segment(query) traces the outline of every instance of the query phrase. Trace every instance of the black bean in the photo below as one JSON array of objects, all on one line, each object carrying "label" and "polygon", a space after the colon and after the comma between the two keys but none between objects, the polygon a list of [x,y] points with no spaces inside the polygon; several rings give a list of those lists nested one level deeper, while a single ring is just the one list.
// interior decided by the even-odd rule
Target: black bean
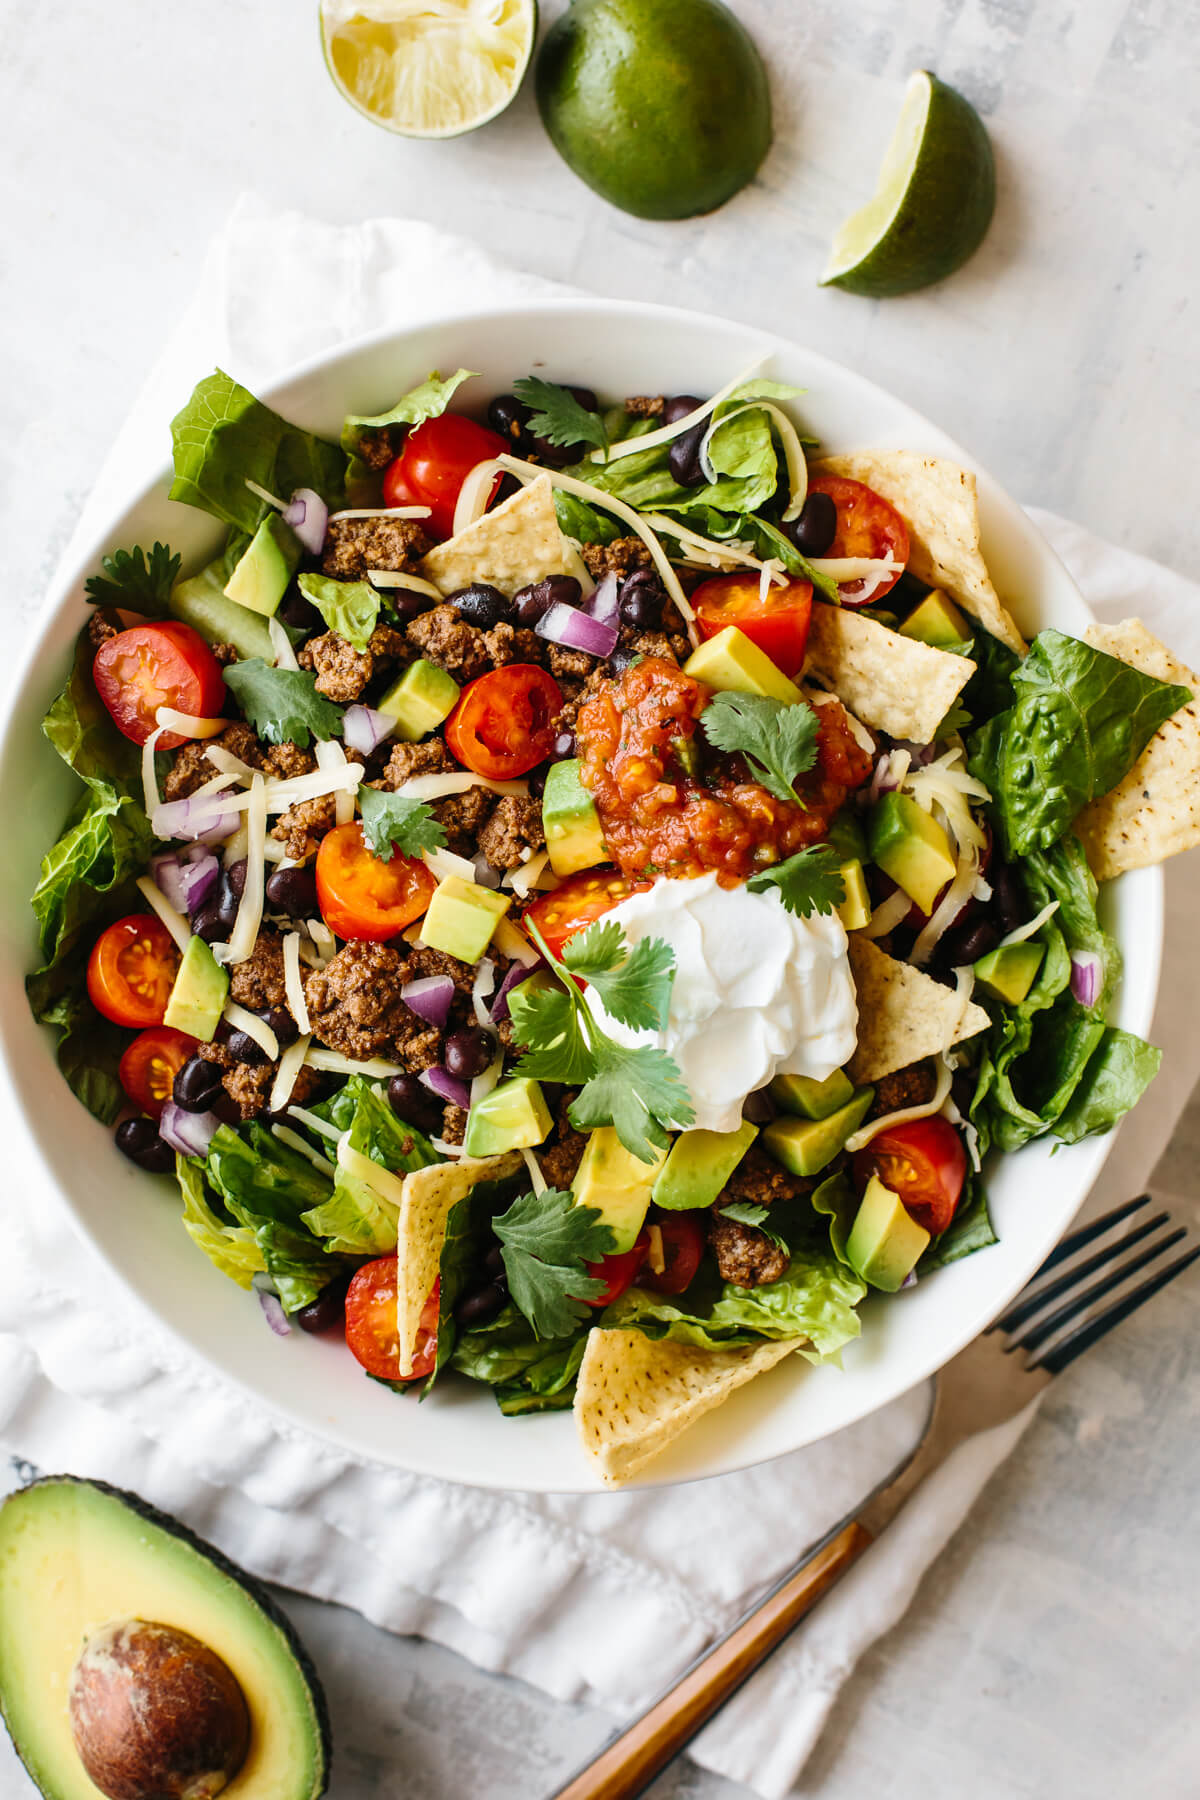
[{"label": "black bean", "polygon": [[541,798],[544,794],[547,776],[551,765],[544,762],[535,769],[525,778],[528,783],[530,795],[536,798]]},{"label": "black bean", "polygon": [[581,585],[575,577],[563,575],[549,577],[518,590],[512,602],[518,624],[525,627],[535,626],[553,603],[578,605],[581,597]]},{"label": "black bean", "polygon": [[197,1055],[189,1059],[176,1074],[173,1085],[173,1099],[176,1104],[188,1111],[198,1113],[209,1111],[222,1090],[221,1070],[217,1065]]},{"label": "black bean", "polygon": [[668,459],[670,472],[674,480],[681,486],[693,487],[702,485],[706,479],[700,461],[700,449],[710,421],[706,419],[672,441]]},{"label": "black bean", "polygon": [[440,1135],[443,1122],[443,1106],[436,1096],[419,1082],[415,1076],[404,1074],[391,1077],[387,1089],[389,1104],[399,1118],[419,1131],[430,1136]]},{"label": "black bean", "polygon": [[663,588],[644,583],[631,589],[627,585],[622,589],[619,604],[619,616],[621,623],[643,631],[656,631],[661,627],[666,596]]},{"label": "black bean", "polygon": [[1016,929],[1028,916],[1028,905],[1020,878],[1016,871],[1009,865],[993,860],[987,871],[986,877],[992,888],[992,907],[1004,933]]},{"label": "black bean", "polygon": [[815,491],[808,495],[798,518],[784,528],[798,549],[804,556],[817,557],[824,555],[833,543],[836,536],[838,523],[835,503],[827,493]]},{"label": "black bean", "polygon": [[387,591],[386,606],[401,626],[408,624],[418,617],[426,613],[439,603],[433,596],[401,588]]},{"label": "black bean", "polygon": [[275,1034],[281,1048],[285,1048],[296,1040],[299,1034],[298,1028],[290,1012],[284,1007],[274,1007],[259,1015]]},{"label": "black bean", "polygon": [[227,1043],[229,1051],[236,1061],[247,1065],[260,1066],[270,1060],[262,1046],[246,1032],[236,1028],[230,1033]]},{"label": "black bean", "polygon": [[484,1071],[492,1062],[495,1052],[495,1041],[488,1032],[476,1025],[463,1028],[453,1033],[446,1039],[443,1050],[443,1064],[450,1075],[460,1080],[469,1081]]},{"label": "black bean", "polygon": [[574,733],[568,730],[559,733],[555,738],[552,749],[554,758],[559,759],[574,757],[576,750],[576,739]]},{"label": "black bean", "polygon": [[246,858],[241,858],[230,865],[224,872],[224,879],[228,884],[229,891],[236,900],[240,900],[244,893],[247,868]]},{"label": "black bean", "polygon": [[241,1114],[237,1103],[222,1085],[221,1090],[213,1104],[211,1109],[223,1123],[236,1128],[241,1122]]},{"label": "black bean", "polygon": [[193,933],[209,943],[218,942],[228,937],[230,927],[223,918],[216,903],[211,902],[192,917],[191,922]]},{"label": "black bean", "polygon": [[664,405],[663,420],[664,424],[669,425],[676,423],[705,403],[697,396],[684,394],[667,398]]},{"label": "black bean", "polygon": [[446,603],[454,607],[464,621],[482,630],[490,629],[503,620],[512,620],[514,604],[500,590],[486,583],[476,583],[448,595]]},{"label": "black bean", "polygon": [[495,397],[490,403],[487,412],[488,426],[515,446],[523,445],[527,436],[526,429],[530,411],[511,393]]},{"label": "black bean", "polygon": [[501,1246],[497,1243],[490,1247],[483,1259],[483,1267],[486,1274],[493,1280],[497,1280],[505,1276],[505,1268]]},{"label": "black bean", "polygon": [[146,1117],[126,1119],[116,1128],[115,1141],[118,1149],[139,1167],[149,1172],[168,1173],[175,1169],[175,1153],[160,1135],[154,1122]]},{"label": "black bean", "polygon": [[317,909],[317,897],[315,873],[312,867],[276,868],[268,877],[266,883],[266,897],[271,906],[295,918],[315,917]]},{"label": "black bean", "polygon": [[294,630],[309,633],[322,632],[326,629],[324,621],[318,609],[297,589],[292,588],[285,596],[278,608],[276,616],[287,626]]},{"label": "black bean", "polygon": [[485,1325],[497,1317],[504,1307],[506,1295],[496,1284],[490,1283],[486,1287],[460,1300],[454,1308],[454,1320],[464,1330]]},{"label": "black bean", "polygon": [[939,945],[939,961],[943,966],[956,967],[975,962],[998,944],[1000,935],[995,926],[986,919],[977,918],[968,921],[946,933]]},{"label": "black bean", "polygon": [[584,410],[595,413],[599,411],[599,404],[597,394],[591,388],[575,385],[569,385],[568,390]]},{"label": "black bean", "polygon": [[309,1333],[321,1333],[341,1326],[344,1318],[345,1302],[349,1281],[349,1276],[336,1278],[323,1289],[315,1300],[291,1315],[292,1321],[302,1330]]}]

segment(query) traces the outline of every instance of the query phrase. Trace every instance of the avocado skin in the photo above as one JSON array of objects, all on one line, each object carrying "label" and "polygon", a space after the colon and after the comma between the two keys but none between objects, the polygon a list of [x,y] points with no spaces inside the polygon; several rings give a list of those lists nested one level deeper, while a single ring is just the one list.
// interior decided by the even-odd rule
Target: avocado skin
[{"label": "avocado skin", "polygon": [[[45,1475],[17,1490],[3,1504],[44,1488],[71,1486],[91,1490],[119,1503],[144,1522],[177,1539],[208,1561],[220,1574],[240,1586],[280,1632],[310,1694],[323,1771],[322,1785],[312,1800],[321,1800],[328,1792],[332,1758],[332,1735],[326,1695],[318,1672],[290,1620],[279,1607],[265,1586],[216,1547],[177,1519],[159,1509],[136,1494],[103,1481],[62,1474]],[[28,1768],[19,1742],[9,1729],[14,1748],[23,1765]],[[9,1725],[0,1694],[0,1716],[8,1729]]]}]

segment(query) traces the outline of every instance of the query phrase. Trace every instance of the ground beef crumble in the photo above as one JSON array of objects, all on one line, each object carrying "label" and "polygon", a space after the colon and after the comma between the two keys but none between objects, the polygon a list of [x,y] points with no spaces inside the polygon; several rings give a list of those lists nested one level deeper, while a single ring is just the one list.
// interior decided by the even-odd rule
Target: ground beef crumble
[{"label": "ground beef crumble", "polygon": [[366,651],[359,654],[346,639],[331,631],[309,640],[298,653],[299,666],[315,674],[317,691],[339,704],[352,704],[360,698],[380,666],[406,658],[408,646],[402,633],[387,625],[378,625],[373,632]]},{"label": "ground beef crumble", "polygon": [[453,606],[443,604],[411,621],[406,629],[408,644],[416,655],[433,663],[462,682],[468,682],[487,672],[491,666],[484,641],[484,634],[476,627],[463,620]]},{"label": "ground beef crumble", "polygon": [[514,626],[506,621],[500,621],[497,625],[483,633],[483,647],[494,666],[503,666],[513,663],[528,663],[540,665],[544,662],[547,648],[546,642],[531,629]]},{"label": "ground beef crumble", "polygon": [[322,566],[325,575],[336,579],[361,580],[370,569],[414,571],[420,560],[433,545],[419,522],[394,517],[334,518],[330,521],[324,548]]},{"label": "ground beef crumble", "polygon": [[474,969],[440,952],[422,948],[405,953],[389,945],[356,940],[345,945],[322,970],[315,970],[307,977],[305,993],[313,1031],[319,1041],[357,1061],[378,1055],[397,1062],[414,1074],[441,1062],[443,1033],[411,1012],[401,997],[401,989],[409,979],[447,973],[456,984],[455,1006],[461,1019],[469,1011]]},{"label": "ground beef crumble", "polygon": [[875,1085],[875,1097],[865,1118],[872,1120],[901,1109],[928,1103],[936,1092],[936,1076],[932,1065],[928,1060],[913,1064],[879,1079]]},{"label": "ground beef crumble", "polygon": [[557,1105],[555,1122],[550,1139],[535,1152],[544,1177],[548,1185],[563,1191],[569,1190],[577,1172],[587,1143],[587,1136],[575,1130],[569,1119],[569,1107],[578,1094],[577,1088],[563,1091]]},{"label": "ground beef crumble", "polygon": [[582,546],[583,559],[593,579],[599,582],[605,574],[614,571],[620,575],[627,574],[635,568],[651,567],[653,562],[649,549],[639,536],[634,535],[616,539],[607,545],[587,544]]},{"label": "ground beef crumble", "polygon": [[625,411],[634,418],[661,418],[665,408],[665,396],[637,395],[627,397],[624,403]]},{"label": "ground beef crumble", "polygon": [[283,957],[283,940],[280,932],[269,926],[261,930],[249,958],[231,967],[229,993],[234,1002],[253,1012],[264,1012],[273,1008],[287,1008],[287,1001]]},{"label": "ground beef crumble", "polygon": [[164,794],[168,802],[187,797],[219,773],[206,754],[209,747],[218,747],[237,757],[248,766],[273,777],[290,778],[311,772],[316,766],[314,756],[290,743],[267,747],[260,742],[249,725],[239,721],[230,724],[213,740],[186,744],[179,749],[164,782]]},{"label": "ground beef crumble", "polygon": [[[197,1053],[205,1060],[221,1068],[223,1089],[236,1108],[241,1119],[247,1121],[259,1116],[266,1107],[278,1067],[277,1062],[243,1063],[234,1057],[226,1044],[213,1042],[199,1044]],[[297,1073],[289,1103],[303,1106],[317,1098],[322,1089],[322,1079],[318,1071],[302,1066]]]},{"label": "ground beef crumble", "polygon": [[413,743],[398,743],[393,746],[379,785],[389,791],[396,791],[408,781],[422,775],[451,772],[456,766],[441,739],[435,737],[424,741]]},{"label": "ground beef crumble", "polygon": [[539,800],[505,796],[499,800],[478,834],[478,848],[492,867],[508,870],[520,868],[534,854],[545,846],[541,804]]},{"label": "ground beef crumble", "polygon": [[736,1286],[747,1288],[759,1286],[778,1280],[787,1268],[789,1260],[788,1253],[775,1244],[762,1231],[714,1213],[710,1218],[709,1241],[722,1279]]},{"label": "ground beef crumble", "polygon": [[433,804],[433,814],[446,832],[446,846],[451,852],[473,860],[478,851],[480,835],[495,805],[495,796],[486,787],[474,786],[459,794],[453,795]]}]

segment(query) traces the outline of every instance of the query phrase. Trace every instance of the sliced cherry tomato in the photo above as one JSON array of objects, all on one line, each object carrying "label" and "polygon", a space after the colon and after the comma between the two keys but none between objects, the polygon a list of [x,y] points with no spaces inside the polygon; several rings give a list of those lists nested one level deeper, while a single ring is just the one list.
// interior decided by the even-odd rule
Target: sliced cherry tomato
[{"label": "sliced cherry tomato", "polygon": [[392,938],[424,912],[438,883],[424,862],[395,852],[387,863],[372,854],[364,840],[361,823],[347,823],[327,833],[320,844],[315,867],[318,901],[323,920],[338,937],[382,941]]},{"label": "sliced cherry tomato", "polygon": [[649,1252],[650,1242],[649,1233],[644,1229],[631,1249],[622,1253],[613,1253],[596,1262],[585,1264],[590,1275],[607,1283],[599,1296],[586,1300],[587,1305],[598,1310],[608,1305],[627,1289],[639,1275]]},{"label": "sliced cherry tomato", "polygon": [[138,1029],[161,1024],[180,961],[179,951],[162,923],[154,914],[128,915],[106,928],[91,952],[87,973],[88,992],[94,1006],[105,1017],[118,1025]]},{"label": "sliced cherry tomato", "polygon": [[[385,505],[423,505],[431,508],[429,526],[435,536],[446,538],[452,534],[456,502],[466,476],[474,467],[511,449],[511,445],[494,432],[461,415],[449,412],[416,426],[407,437],[403,449],[385,471],[383,488]],[[493,501],[504,477],[497,475],[489,501]]]},{"label": "sliced cherry tomato", "polygon": [[639,1285],[659,1293],[671,1295],[682,1293],[690,1284],[699,1266],[705,1246],[705,1231],[700,1219],[692,1212],[655,1212],[650,1222],[651,1231],[657,1229],[661,1235],[664,1268],[660,1273],[644,1267],[639,1276]]},{"label": "sliced cherry tomato", "polygon": [[691,596],[701,634],[706,640],[732,624],[759,646],[786,675],[796,675],[804,661],[812,609],[812,586],[808,581],[790,580],[781,586],[772,586],[763,597],[758,575],[738,573],[715,577],[701,584]]},{"label": "sliced cherry tomato", "polygon": [[440,1305],[440,1277],[436,1280],[420,1316],[412,1372],[405,1377],[399,1373],[399,1338],[397,1308],[397,1261],[394,1255],[370,1261],[359,1268],[351,1279],[345,1300],[345,1336],[348,1347],[367,1373],[388,1381],[413,1381],[426,1378],[435,1368]]},{"label": "sliced cherry tomato", "polygon": [[530,771],[549,756],[555,740],[551,722],[563,706],[563,696],[552,676],[535,664],[514,663],[491,671],[466,686],[445,724],[445,742],[462,766],[490,779],[513,779]]},{"label": "sliced cherry tomato", "polygon": [[558,956],[568,940],[635,892],[644,891],[651,883],[634,883],[614,868],[583,871],[568,877],[554,890],[544,895],[528,907],[524,916],[536,926],[553,954]]},{"label": "sliced cherry tomato", "polygon": [[890,558],[898,564],[895,573],[876,581],[858,580],[839,584],[841,603],[852,608],[880,600],[898,581],[909,556],[909,534],[903,519],[891,505],[870,487],[852,479],[831,475],[819,475],[809,481],[809,492],[824,492],[834,501],[838,521],[837,534],[825,555],[831,558],[862,557],[876,559]]},{"label": "sliced cherry tomato", "polygon": [[172,1098],[174,1078],[196,1051],[197,1040],[185,1033],[161,1024],[141,1032],[126,1049],[120,1060],[118,1072],[121,1084],[132,1103],[144,1112],[158,1119],[165,1104]]},{"label": "sliced cherry tomato", "polygon": [[947,1228],[953,1217],[961,1197],[966,1171],[966,1155],[960,1136],[946,1120],[937,1115],[901,1124],[881,1132],[853,1157],[854,1178],[863,1188],[873,1174],[898,1195],[912,1218],[935,1237]]},{"label": "sliced cherry tomato", "polygon": [[[200,717],[219,717],[225,701],[225,688],[221,668],[208,645],[193,628],[179,621],[132,626],[104,642],[93,661],[93,678],[100,697],[122,734],[141,746],[157,727],[156,710],[163,706]],[[176,733],[164,733],[157,746],[163,750],[177,748],[188,740]]]}]

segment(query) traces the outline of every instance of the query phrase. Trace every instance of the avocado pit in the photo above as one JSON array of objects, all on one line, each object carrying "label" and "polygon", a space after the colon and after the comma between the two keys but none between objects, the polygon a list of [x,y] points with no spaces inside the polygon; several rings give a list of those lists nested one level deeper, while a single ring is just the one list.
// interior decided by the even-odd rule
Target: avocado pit
[{"label": "avocado pit", "polygon": [[250,1739],[249,1713],[241,1686],[223,1659],[190,1633],[162,1623],[130,1618],[111,1621],[90,1633],[72,1670],[69,1687],[69,1715],[76,1750],[91,1780],[107,1800],[214,1800],[237,1774],[245,1761]]}]

